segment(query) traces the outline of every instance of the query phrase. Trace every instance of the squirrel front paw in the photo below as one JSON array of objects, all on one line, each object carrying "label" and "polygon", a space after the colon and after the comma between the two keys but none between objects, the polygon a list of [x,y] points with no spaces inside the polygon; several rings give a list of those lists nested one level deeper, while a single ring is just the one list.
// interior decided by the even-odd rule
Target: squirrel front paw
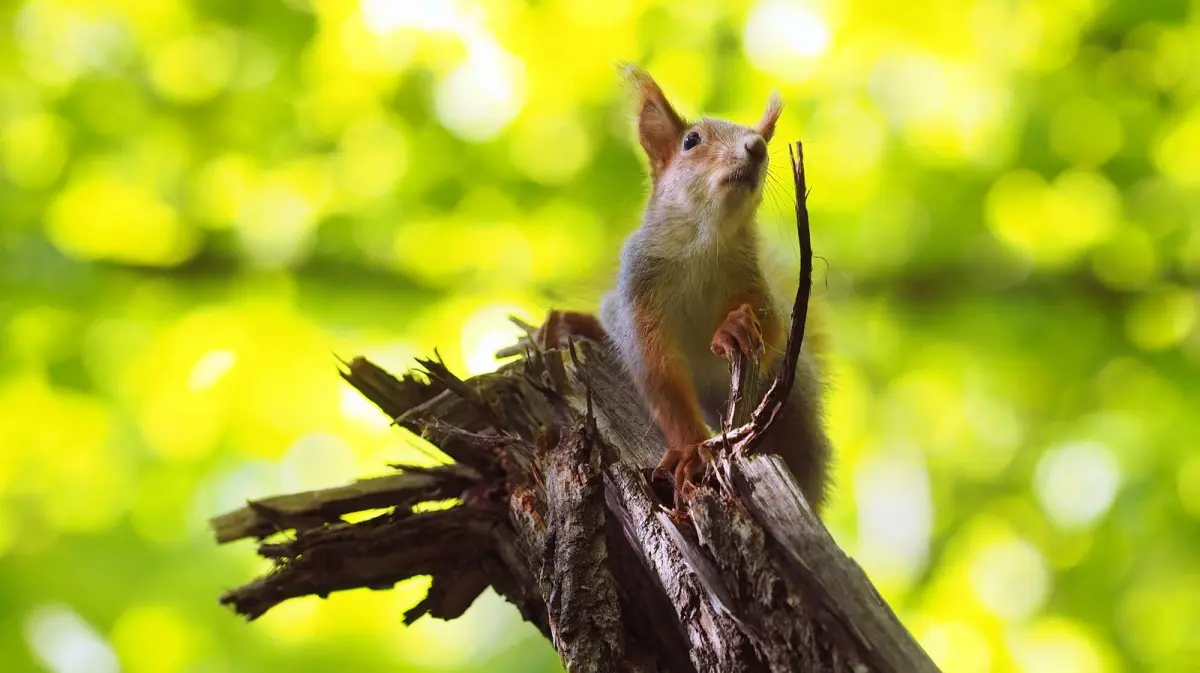
[{"label": "squirrel front paw", "polygon": [[657,474],[666,474],[672,476],[675,489],[675,498],[677,508],[682,502],[682,496],[689,492],[694,485],[694,478],[697,472],[707,464],[712,458],[708,451],[701,445],[689,445],[669,449],[653,472]]},{"label": "squirrel front paw", "polygon": [[543,350],[548,350],[556,347],[566,342],[569,337],[582,337],[597,341],[602,341],[606,338],[606,334],[597,317],[592,314],[572,311],[550,310],[543,324],[536,332],[533,338],[534,342]]},{"label": "squirrel front paw", "polygon": [[711,351],[716,355],[729,359],[733,357],[735,353],[740,352],[747,358],[760,359],[764,352],[763,337],[760,325],[753,308],[749,303],[744,303],[729,313],[714,335],[711,344]]}]

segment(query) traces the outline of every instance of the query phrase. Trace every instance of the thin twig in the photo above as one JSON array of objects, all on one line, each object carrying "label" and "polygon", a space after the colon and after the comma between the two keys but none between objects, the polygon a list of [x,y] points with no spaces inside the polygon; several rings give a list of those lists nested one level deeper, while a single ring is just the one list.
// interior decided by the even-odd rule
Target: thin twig
[{"label": "thin twig", "polygon": [[[710,450],[735,442],[731,447],[741,452],[751,452],[761,440],[786,402],[794,383],[795,373],[803,340],[811,292],[813,259],[807,197],[808,193],[804,168],[802,143],[797,142],[794,147],[789,146],[796,198],[796,218],[801,257],[800,278],[790,318],[790,328],[784,357],[769,388],[746,424],[730,429],[723,428],[722,435],[708,440],[702,446]],[[737,403],[744,393],[746,369],[753,375],[755,368],[739,353],[735,353],[731,369],[731,391],[728,414],[732,417]]]}]

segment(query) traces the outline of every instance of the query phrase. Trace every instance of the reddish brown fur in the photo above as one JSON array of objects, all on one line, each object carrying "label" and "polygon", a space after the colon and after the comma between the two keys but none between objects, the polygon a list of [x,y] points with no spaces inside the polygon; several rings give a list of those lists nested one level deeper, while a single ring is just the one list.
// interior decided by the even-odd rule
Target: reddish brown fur
[{"label": "reddish brown fur", "polygon": [[638,108],[638,133],[639,141],[650,161],[651,170],[655,179],[665,172],[675,154],[675,148],[687,124],[669,102],[656,82],[645,73],[630,66],[626,71],[640,104]]},{"label": "reddish brown fur", "polygon": [[679,345],[669,342],[669,332],[665,329],[657,312],[649,307],[635,303],[633,307],[633,318],[642,356],[643,369],[639,372],[635,382],[649,403],[655,419],[659,424],[671,449],[683,450],[702,442],[709,436],[692,381],[686,375],[686,364],[679,356]]},{"label": "reddish brown fur", "polygon": [[776,125],[782,111],[782,102],[777,95],[772,95],[765,111],[757,126],[757,130],[768,143],[773,137]]},{"label": "reddish brown fur", "polygon": [[561,343],[571,336],[587,338],[599,342],[605,341],[606,334],[598,318],[593,314],[571,311],[551,310],[548,314],[546,320],[536,333],[534,340],[541,348],[546,349]]}]

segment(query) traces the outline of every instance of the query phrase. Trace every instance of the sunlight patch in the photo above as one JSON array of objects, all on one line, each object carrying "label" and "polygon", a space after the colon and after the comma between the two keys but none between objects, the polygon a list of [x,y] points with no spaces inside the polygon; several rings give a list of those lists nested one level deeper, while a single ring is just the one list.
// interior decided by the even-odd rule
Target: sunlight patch
[{"label": "sunlight patch", "polygon": [[38,659],[53,673],[118,673],[120,669],[119,663],[113,651],[106,641],[85,621],[75,612],[65,605],[54,604],[39,607],[24,622],[25,640]]}]

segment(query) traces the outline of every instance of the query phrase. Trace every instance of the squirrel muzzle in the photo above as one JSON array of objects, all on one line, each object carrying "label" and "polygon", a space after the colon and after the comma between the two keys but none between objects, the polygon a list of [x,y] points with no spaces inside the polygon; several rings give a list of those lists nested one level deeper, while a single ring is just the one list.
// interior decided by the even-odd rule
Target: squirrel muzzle
[{"label": "squirrel muzzle", "polygon": [[750,133],[741,138],[737,143],[731,163],[732,167],[725,175],[721,181],[722,186],[743,188],[753,190],[759,186],[767,161],[767,144],[765,139],[757,133]]}]

